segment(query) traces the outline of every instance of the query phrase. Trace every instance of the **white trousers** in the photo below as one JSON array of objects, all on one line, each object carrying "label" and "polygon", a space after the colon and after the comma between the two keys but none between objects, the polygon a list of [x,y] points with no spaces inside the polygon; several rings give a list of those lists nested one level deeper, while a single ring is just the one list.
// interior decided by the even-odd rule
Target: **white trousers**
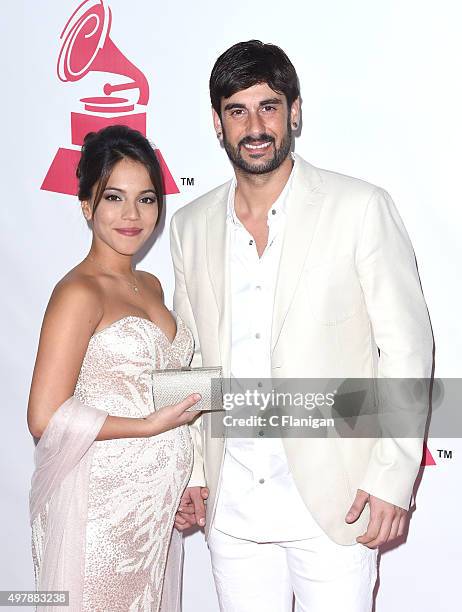
[{"label": "white trousers", "polygon": [[372,608],[372,595],[377,576],[377,549],[370,549],[360,544],[344,546],[336,544],[324,534],[313,538],[289,542],[257,543],[232,537],[219,531],[212,526],[208,541],[211,557],[213,573],[221,612],[292,612],[293,595],[295,598],[295,612],[370,612]]}]

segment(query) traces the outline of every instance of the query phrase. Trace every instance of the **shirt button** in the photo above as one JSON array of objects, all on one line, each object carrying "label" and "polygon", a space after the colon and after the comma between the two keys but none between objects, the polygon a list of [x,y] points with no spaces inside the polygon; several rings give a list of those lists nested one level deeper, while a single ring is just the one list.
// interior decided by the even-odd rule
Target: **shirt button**
[{"label": "shirt button", "polygon": [[264,385],[263,384],[260,380],[258,383],[258,387],[260,388]]},{"label": "shirt button", "polygon": [[273,216],[274,215],[275,215],[277,211],[274,209],[271,211]]},{"label": "shirt button", "polygon": [[258,482],[261,484],[262,484],[266,481],[265,480],[264,478],[260,478]]},{"label": "shirt button", "polygon": [[254,242],[251,238],[249,241],[249,244],[250,246],[253,245],[253,241]]},{"label": "shirt button", "polygon": [[261,429],[258,433],[258,434],[260,437],[264,436],[264,431],[262,430]]},{"label": "shirt button", "polygon": [[261,334],[257,332],[255,335],[256,340],[257,339],[260,339],[261,335]]}]

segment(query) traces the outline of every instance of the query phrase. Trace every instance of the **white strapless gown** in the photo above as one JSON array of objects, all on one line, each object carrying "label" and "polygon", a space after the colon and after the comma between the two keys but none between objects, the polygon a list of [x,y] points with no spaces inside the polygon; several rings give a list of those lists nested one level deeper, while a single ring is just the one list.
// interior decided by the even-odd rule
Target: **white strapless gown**
[{"label": "white strapless gown", "polygon": [[[192,469],[193,451],[189,430],[186,425],[152,437],[95,441],[89,480],[85,545],[83,601],[82,610],[86,612],[146,611],[155,612],[159,611],[166,563],[176,510]],[[101,409],[114,416],[143,417],[154,411],[152,395],[152,373],[153,369],[176,368],[188,365],[192,356],[194,340],[191,332],[177,314],[177,334],[171,343],[160,328],[150,320],[135,316],[123,317],[92,336],[83,362],[74,394],[84,404]],[[36,574],[40,571],[40,556],[34,546],[46,528],[47,512],[47,506],[33,524],[33,555]]]}]

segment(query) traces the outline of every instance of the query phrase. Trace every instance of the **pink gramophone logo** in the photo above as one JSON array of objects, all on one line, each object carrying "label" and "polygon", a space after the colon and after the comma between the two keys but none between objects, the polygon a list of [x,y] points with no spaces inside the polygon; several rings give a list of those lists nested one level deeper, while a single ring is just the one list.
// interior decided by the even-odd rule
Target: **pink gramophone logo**
[{"label": "pink gramophone logo", "polygon": [[[59,147],[40,189],[76,196],[77,191],[77,182],[75,171],[80,155],[80,148],[87,133],[115,124],[123,124],[135,129],[146,135],[146,110],[138,110],[138,106],[146,106],[149,99],[149,85],[143,73],[126,58],[109,37],[112,19],[111,11],[104,0],[84,0],[74,12],[66,24],[60,37],[63,41],[57,64],[57,71],[59,79],[64,82],[76,82],[92,72],[108,73],[119,77],[124,77],[123,82],[114,84],[107,82],[103,87],[104,95],[80,98],[83,108],[80,112],[71,112],[71,142],[76,148]],[[162,168],[166,194],[178,193],[179,190],[159,150],[155,150]]]},{"label": "pink gramophone logo", "polygon": [[423,448],[423,454],[421,462],[421,466],[427,466],[436,465],[436,463],[426,443],[424,443]]}]

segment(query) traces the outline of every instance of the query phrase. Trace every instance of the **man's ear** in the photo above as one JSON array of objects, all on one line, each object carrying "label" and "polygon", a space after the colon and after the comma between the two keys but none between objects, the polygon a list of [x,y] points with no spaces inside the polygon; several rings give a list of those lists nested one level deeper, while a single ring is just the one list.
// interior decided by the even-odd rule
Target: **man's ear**
[{"label": "man's ear", "polygon": [[91,221],[92,219],[92,209],[90,203],[86,200],[82,201],[81,202],[81,208],[84,216],[87,221]]},{"label": "man's ear", "polygon": [[300,97],[297,97],[292,104],[290,112],[290,120],[293,128],[296,129],[299,127],[301,119],[301,108]]},{"label": "man's ear", "polygon": [[212,114],[214,127],[217,137],[220,141],[222,140],[223,132],[223,130],[221,120],[219,115],[213,107],[212,110]]}]

